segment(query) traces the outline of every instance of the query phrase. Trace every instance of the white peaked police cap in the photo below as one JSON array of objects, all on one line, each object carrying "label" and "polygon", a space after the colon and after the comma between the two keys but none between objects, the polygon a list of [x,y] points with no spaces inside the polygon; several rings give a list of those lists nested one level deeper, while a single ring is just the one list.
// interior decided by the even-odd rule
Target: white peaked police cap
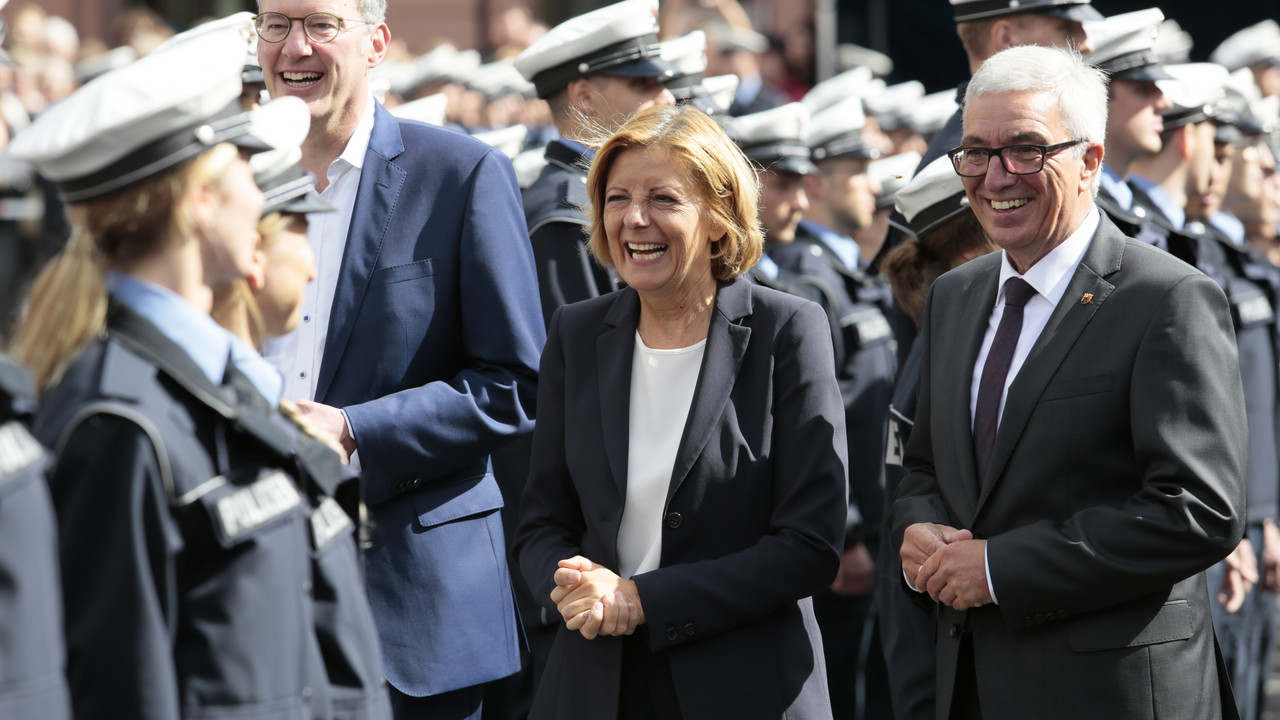
[{"label": "white peaked police cap", "polygon": [[1216,116],[1219,105],[1224,97],[1230,73],[1225,67],[1216,63],[1184,63],[1164,67],[1173,79],[1156,82],[1173,106],[1161,114],[1165,128],[1171,128],[1207,120]]},{"label": "white peaked police cap", "polygon": [[867,174],[881,187],[876,199],[877,209],[893,208],[895,195],[912,180],[912,175],[922,159],[921,153],[908,151],[870,161]]},{"label": "white peaked police cap", "polygon": [[813,86],[800,101],[810,113],[815,113],[851,96],[864,97],[879,91],[885,87],[883,81],[874,78],[872,71],[864,66],[859,66],[831,77]]},{"label": "white peaked police cap", "polygon": [[262,216],[277,212],[304,213],[333,211],[332,207],[323,201],[315,189],[314,178],[299,166],[302,155],[301,146],[310,129],[310,113],[305,102],[299,98],[288,96],[269,101],[250,113],[250,130],[253,135],[263,139],[272,146],[271,150],[255,154],[249,162],[256,181],[266,200]]},{"label": "white peaked police cap", "polygon": [[437,126],[443,126],[446,121],[446,115],[449,99],[445,93],[437,93],[397,106],[390,110],[391,114],[399,118],[418,121]]},{"label": "white peaked police cap", "polygon": [[1164,80],[1169,77],[1164,71],[1155,50],[1164,15],[1159,8],[1148,8],[1141,10],[1117,15],[1084,25],[1085,31],[1094,48],[1093,52],[1085,56],[1085,60],[1107,73],[1109,77],[1140,81]]},{"label": "white peaked police cap", "polygon": [[515,124],[510,126],[491,130],[476,132],[472,136],[499,150],[510,159],[514,159],[522,150],[529,130],[524,124]]},{"label": "white peaked police cap", "polygon": [[806,141],[810,148],[813,161],[817,162],[838,157],[874,158],[879,156],[879,151],[865,140],[862,132],[866,123],[866,118],[862,105],[862,100],[855,95],[811,115],[808,126]]},{"label": "white peaked police cap", "polygon": [[80,202],[105,196],[170,169],[225,141],[256,151],[270,147],[249,133],[249,115],[238,108],[244,59],[244,39],[240,28],[228,26],[215,31],[206,30],[175,42],[132,63],[98,77],[43,113],[29,128],[16,136],[9,150],[15,158],[32,164],[42,175],[56,183],[66,202]]},{"label": "white peaked police cap", "polygon": [[1102,19],[1102,15],[1090,5],[1089,0],[950,0],[956,23],[1022,13],[1036,13],[1078,22],[1094,21]]},{"label": "white peaked police cap", "polygon": [[1225,66],[1230,70],[1248,67],[1263,61],[1280,62],[1280,25],[1274,19],[1267,19],[1238,31],[1222,42],[1209,57],[1211,61]]},{"label": "white peaked police cap", "polygon": [[652,77],[665,80],[675,75],[675,69],[661,57],[661,46],[657,39],[658,25],[656,4],[650,0],[625,0],[572,18],[551,29],[516,57],[514,63],[525,79],[535,84],[539,98],[546,98],[578,79],[598,75],[611,75],[635,77]]},{"label": "white peaked police cap", "polygon": [[760,112],[734,118],[725,125],[727,132],[750,159],[766,169],[797,174],[811,174],[816,171],[811,161],[811,153],[807,141],[810,112],[800,103],[789,103],[781,106]]},{"label": "white peaked police cap", "polygon": [[707,65],[706,46],[706,34],[700,30],[695,30],[683,36],[661,43],[661,57],[674,68],[674,75],[663,82],[675,94],[676,90],[699,85]]},{"label": "white peaked police cap", "polygon": [[913,232],[919,237],[949,221],[969,209],[969,201],[965,192],[962,179],[955,171],[950,158],[944,155],[922,168],[908,184],[897,192],[894,204],[907,220]]}]

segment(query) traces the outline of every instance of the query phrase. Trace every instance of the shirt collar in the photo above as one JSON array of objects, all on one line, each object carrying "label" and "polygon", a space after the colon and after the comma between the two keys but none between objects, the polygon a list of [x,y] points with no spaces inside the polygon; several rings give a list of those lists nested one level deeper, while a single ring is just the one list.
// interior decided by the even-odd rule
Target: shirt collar
[{"label": "shirt collar", "polygon": [[1177,229],[1181,229],[1186,223],[1184,209],[1177,205],[1163,188],[1150,180],[1137,175],[1130,175],[1129,182],[1147,194],[1160,211]]},{"label": "shirt collar", "polygon": [[562,136],[558,139],[561,143],[583,156],[594,159],[595,154],[595,150],[577,141]]},{"label": "shirt collar", "polygon": [[278,406],[283,390],[283,378],[278,370],[264,358],[255,349],[233,334],[228,332],[231,362],[239,371],[245,375],[258,391],[273,407]]},{"label": "shirt collar", "polygon": [[225,377],[230,350],[230,334],[215,322],[209,315],[201,313],[180,296],[168,289],[117,271],[108,271],[108,291],[119,301],[155,325],[161,333],[174,342],[192,359],[214,385],[221,385]]},{"label": "shirt collar", "polygon": [[377,101],[371,95],[366,101],[364,110],[356,128],[343,151],[330,167],[328,174],[331,182],[334,178],[335,171],[344,173],[347,168],[361,169],[371,138],[374,121],[374,107]]},{"label": "shirt collar", "polygon": [[756,266],[763,274],[771,280],[777,281],[779,274],[779,267],[774,260],[765,254],[762,254]]},{"label": "shirt collar", "polygon": [[1006,279],[1019,276],[1056,307],[1064,294],[1071,278],[1079,265],[1100,223],[1100,214],[1095,204],[1075,232],[1032,266],[1025,274],[1018,274],[1009,261],[1007,252],[1002,252],[1002,259],[997,302],[1002,301]]},{"label": "shirt collar", "polygon": [[800,225],[819,238],[843,263],[848,269],[853,270],[858,269],[859,247],[853,238],[844,235],[826,226],[809,219],[802,219]]},{"label": "shirt collar", "polygon": [[1132,210],[1133,194],[1131,189],[1113,168],[1104,162],[1102,166],[1102,173],[1100,179],[1100,184],[1110,197],[1114,199],[1124,210]]},{"label": "shirt collar", "polygon": [[1243,223],[1233,215],[1220,210],[1214,213],[1208,220],[1209,224],[1217,229],[1229,238],[1231,242],[1237,246],[1243,246],[1245,243],[1245,228]]}]

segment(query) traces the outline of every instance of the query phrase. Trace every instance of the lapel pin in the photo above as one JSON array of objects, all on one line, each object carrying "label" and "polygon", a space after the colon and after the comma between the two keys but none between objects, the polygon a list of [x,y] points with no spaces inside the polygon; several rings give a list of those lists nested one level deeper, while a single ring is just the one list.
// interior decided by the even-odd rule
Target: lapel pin
[{"label": "lapel pin", "polygon": [[1080,302],[1083,306],[1091,303],[1093,298],[1093,294],[1089,293],[1085,293],[1081,298]]}]

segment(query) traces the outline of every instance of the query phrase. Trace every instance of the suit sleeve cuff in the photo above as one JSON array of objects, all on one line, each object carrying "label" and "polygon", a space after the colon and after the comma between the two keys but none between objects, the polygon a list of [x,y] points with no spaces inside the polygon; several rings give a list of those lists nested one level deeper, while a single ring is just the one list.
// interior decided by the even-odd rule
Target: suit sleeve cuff
[{"label": "suit sleeve cuff", "polygon": [[992,599],[993,604],[999,604],[993,585],[989,564],[988,546],[984,546],[984,567],[988,589],[990,595]]}]

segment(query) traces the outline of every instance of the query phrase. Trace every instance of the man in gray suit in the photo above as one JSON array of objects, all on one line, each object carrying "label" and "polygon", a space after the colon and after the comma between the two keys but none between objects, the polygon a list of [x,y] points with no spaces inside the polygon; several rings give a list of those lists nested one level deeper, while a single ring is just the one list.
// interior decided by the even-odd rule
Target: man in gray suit
[{"label": "man in gray suit", "polygon": [[907,586],[938,603],[938,718],[1234,718],[1236,714],[1213,634],[1204,569],[1228,554],[1242,535],[1244,512],[1245,417],[1230,312],[1218,285],[1190,266],[1121,234],[1092,202],[1102,161],[1107,98],[1103,76],[1066,50],[1019,46],[987,60],[968,87],[962,145],[949,153],[981,226],[1002,250],[964,265],[936,281],[924,312],[919,408],[891,521]]}]

